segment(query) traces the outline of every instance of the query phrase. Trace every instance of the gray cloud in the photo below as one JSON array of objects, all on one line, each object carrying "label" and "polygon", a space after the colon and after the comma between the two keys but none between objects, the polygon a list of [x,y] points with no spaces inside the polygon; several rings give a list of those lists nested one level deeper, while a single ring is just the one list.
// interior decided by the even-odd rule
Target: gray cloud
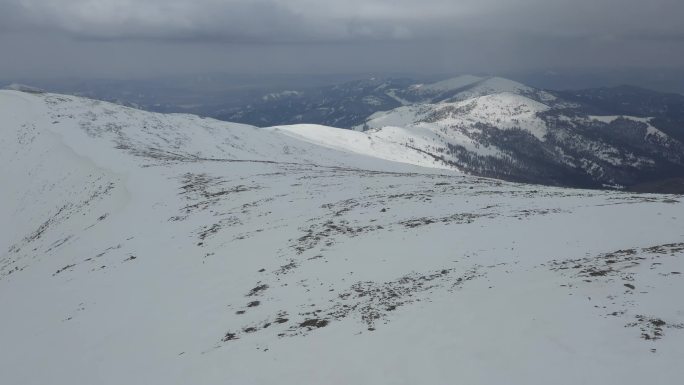
[{"label": "gray cloud", "polygon": [[[223,69],[231,71],[259,69],[265,71],[287,70],[350,71],[405,70],[428,71],[498,71],[502,68],[525,68],[551,66],[684,66],[684,22],[684,3],[680,0],[653,0],[649,2],[633,0],[424,0],[39,0],[3,0],[0,4],[0,49],[13,51],[14,56],[0,65],[0,70],[11,74],[29,70],[46,73],[82,72],[87,69],[113,72],[143,70],[154,63],[170,71]],[[203,65],[190,61],[188,55],[203,57]],[[45,65],[50,61],[61,65]]]},{"label": "gray cloud", "polygon": [[398,39],[423,38],[454,39],[458,36],[444,32],[491,31],[556,35],[616,38],[644,33],[654,36],[681,33],[684,29],[681,17],[684,13],[684,2],[677,0],[654,0],[649,2],[633,0],[511,0],[504,2],[497,0],[393,0],[130,0],[6,0],[1,6],[2,13],[13,28],[43,28],[61,31],[78,37],[180,39],[211,38],[251,42],[313,42],[364,39]]}]

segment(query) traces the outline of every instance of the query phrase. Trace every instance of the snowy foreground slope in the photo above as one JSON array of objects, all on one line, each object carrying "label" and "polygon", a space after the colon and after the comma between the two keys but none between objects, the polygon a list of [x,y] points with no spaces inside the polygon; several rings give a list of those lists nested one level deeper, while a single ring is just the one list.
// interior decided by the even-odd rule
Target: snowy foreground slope
[{"label": "snowy foreground slope", "polygon": [[[264,129],[182,115],[160,115],[73,97],[0,90],[0,368],[3,384],[447,384],[597,384],[679,383],[684,375],[684,304],[680,298],[684,288],[684,204],[682,197],[566,189],[516,184],[461,175],[452,170],[429,168],[429,158],[401,154],[386,140],[336,136],[334,131],[312,134],[309,126]],[[373,158],[375,148],[384,159]]]}]

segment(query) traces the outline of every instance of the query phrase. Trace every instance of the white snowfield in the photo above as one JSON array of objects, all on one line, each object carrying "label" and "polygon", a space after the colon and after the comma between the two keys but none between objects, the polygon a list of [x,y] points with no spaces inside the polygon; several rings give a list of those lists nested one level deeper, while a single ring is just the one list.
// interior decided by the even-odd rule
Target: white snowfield
[{"label": "white snowfield", "polygon": [[161,115],[74,97],[0,90],[0,383],[10,384],[504,384],[677,384],[684,378],[684,273],[684,203],[681,196],[577,190],[507,183],[436,168],[415,153],[401,154],[403,139],[379,132],[342,134],[331,128],[300,126],[263,129],[184,115]]},{"label": "white snowfield", "polygon": [[302,124],[298,125],[272,127],[277,132],[281,132],[289,136],[324,147],[364,155],[381,159],[426,167],[456,170],[455,166],[451,166],[420,150],[429,148],[439,138],[434,133],[418,128],[384,127],[383,130],[362,132],[312,124]]}]

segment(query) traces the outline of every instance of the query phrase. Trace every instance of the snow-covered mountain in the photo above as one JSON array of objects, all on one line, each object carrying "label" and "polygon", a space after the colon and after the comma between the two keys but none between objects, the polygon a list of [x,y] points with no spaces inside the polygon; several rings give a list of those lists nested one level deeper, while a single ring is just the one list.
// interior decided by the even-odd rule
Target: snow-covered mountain
[{"label": "snow-covered mountain", "polygon": [[[500,118],[503,132],[521,132],[529,138],[548,140],[554,130],[543,124],[554,107],[509,92],[435,106],[407,107],[369,121],[399,119],[396,114],[405,113],[408,124],[359,132],[307,125],[260,128],[185,115],[162,115],[81,98],[36,92],[0,91],[0,347],[1,382],[11,384],[111,384],[134,383],[192,384],[507,383],[545,384],[610,383],[676,383],[684,374],[684,309],[679,298],[684,286],[684,234],[680,225],[684,214],[682,196],[570,189],[517,184],[465,175],[426,149],[444,139],[491,157],[506,149],[472,140],[470,128]],[[636,134],[660,137],[643,122],[630,118],[576,117],[609,131],[614,124],[633,124]],[[494,119],[488,112],[493,107],[510,112]],[[515,122],[529,122],[528,131],[518,130]]]},{"label": "snow-covered mountain", "polygon": [[[414,146],[415,139],[407,138],[406,145],[430,154],[445,163],[453,165],[468,173],[525,182],[582,187],[627,187],[648,181],[684,176],[684,146],[679,134],[684,128],[673,123],[667,133],[657,127],[667,127],[660,118],[622,115],[590,115],[582,104],[564,100],[549,93],[520,86],[484,87],[480,85],[451,95],[449,101],[430,104],[411,105],[373,114],[359,129],[376,133],[386,130],[395,131],[397,127],[412,130],[429,143],[425,146]],[[496,80],[497,84],[509,84]]]},{"label": "snow-covered mountain", "polygon": [[[329,147],[339,147],[341,141],[348,144],[359,141],[393,143],[393,154],[389,160],[407,157],[476,175],[499,178],[512,181],[585,188],[616,188],[634,191],[669,192],[684,192],[682,154],[684,150],[684,96],[655,92],[628,86],[571,91],[544,91],[503,77],[464,75],[429,83],[406,79],[371,78],[326,86],[299,87],[295,85],[267,88],[260,92],[256,89],[226,99],[218,95],[211,102],[201,103],[197,97],[179,98],[177,111],[196,111],[200,114],[262,127],[293,125],[304,127],[299,139],[314,135],[310,139],[321,145],[330,138]],[[317,125],[368,131],[367,136],[336,134],[332,138],[322,130],[311,130]],[[173,97],[158,97],[165,106],[142,104],[142,108],[163,111],[173,110]],[[364,145],[366,150],[378,151],[378,145]]]},{"label": "snow-covered mountain", "polygon": [[554,96],[546,91],[538,90],[515,81],[499,77],[483,77],[468,75],[464,75],[428,84],[415,84],[405,89],[396,91],[404,100],[409,101],[413,104],[419,103],[421,104],[430,103],[451,102],[460,101],[483,96],[502,93],[514,93],[528,96],[532,98],[547,101],[551,101],[556,100]]},{"label": "snow-covered mountain", "polygon": [[262,126],[281,124],[318,124],[344,128],[349,128],[361,124],[373,113],[408,105],[459,101],[504,92],[522,94],[541,101],[553,101],[556,97],[548,92],[534,89],[523,84],[505,78],[465,75],[426,84],[416,83],[409,79],[388,79],[374,78],[321,87],[295,91],[289,90],[268,93],[253,99],[249,99],[242,105],[232,107],[214,116],[222,120],[242,122]]},{"label": "snow-covered mountain", "polygon": [[[627,87],[568,92],[558,92],[541,90],[504,78],[466,75],[426,84],[415,84],[405,80],[388,80],[376,79],[348,83],[314,91],[289,92],[278,98],[267,95],[259,101],[222,118],[256,123],[260,125],[313,123],[367,131],[368,140],[389,140],[431,157],[443,167],[456,168],[472,174],[515,181],[578,187],[609,187],[641,189],[684,176],[684,97]],[[315,130],[305,130],[320,144],[324,144]],[[337,139],[331,138],[330,146],[338,146]],[[674,191],[684,191],[682,186]]]}]

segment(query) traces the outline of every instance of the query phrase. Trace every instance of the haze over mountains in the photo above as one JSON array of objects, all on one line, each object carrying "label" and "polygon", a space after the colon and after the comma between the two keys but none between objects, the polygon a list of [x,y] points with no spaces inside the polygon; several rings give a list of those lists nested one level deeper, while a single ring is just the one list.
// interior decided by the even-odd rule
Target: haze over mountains
[{"label": "haze over mountains", "polygon": [[[679,363],[684,352],[684,313],[679,298],[684,286],[683,204],[681,196],[573,189],[511,183],[463,174],[458,167],[429,153],[440,143],[458,143],[495,156],[501,147],[478,145],[467,134],[486,134],[488,122],[498,123],[497,134],[520,131],[525,140],[545,140],[554,131],[538,113],[575,108],[553,95],[500,79],[485,79],[466,89],[467,99],[440,86],[412,87],[398,98],[446,96],[449,102],[405,107],[373,115],[366,124],[393,123],[362,131],[311,125],[258,127],[180,114],[158,114],[79,97],[37,92],[0,91],[0,181],[0,306],[3,310],[0,325],[2,379],[10,384],[71,383],[257,384],[376,383],[478,383],[575,384],[588,381],[625,384],[676,383],[684,374]],[[665,135],[642,118],[591,117],[567,114],[569,122],[597,121],[597,131],[628,123],[641,144]],[[506,91],[479,96],[479,91],[506,84]]]}]

